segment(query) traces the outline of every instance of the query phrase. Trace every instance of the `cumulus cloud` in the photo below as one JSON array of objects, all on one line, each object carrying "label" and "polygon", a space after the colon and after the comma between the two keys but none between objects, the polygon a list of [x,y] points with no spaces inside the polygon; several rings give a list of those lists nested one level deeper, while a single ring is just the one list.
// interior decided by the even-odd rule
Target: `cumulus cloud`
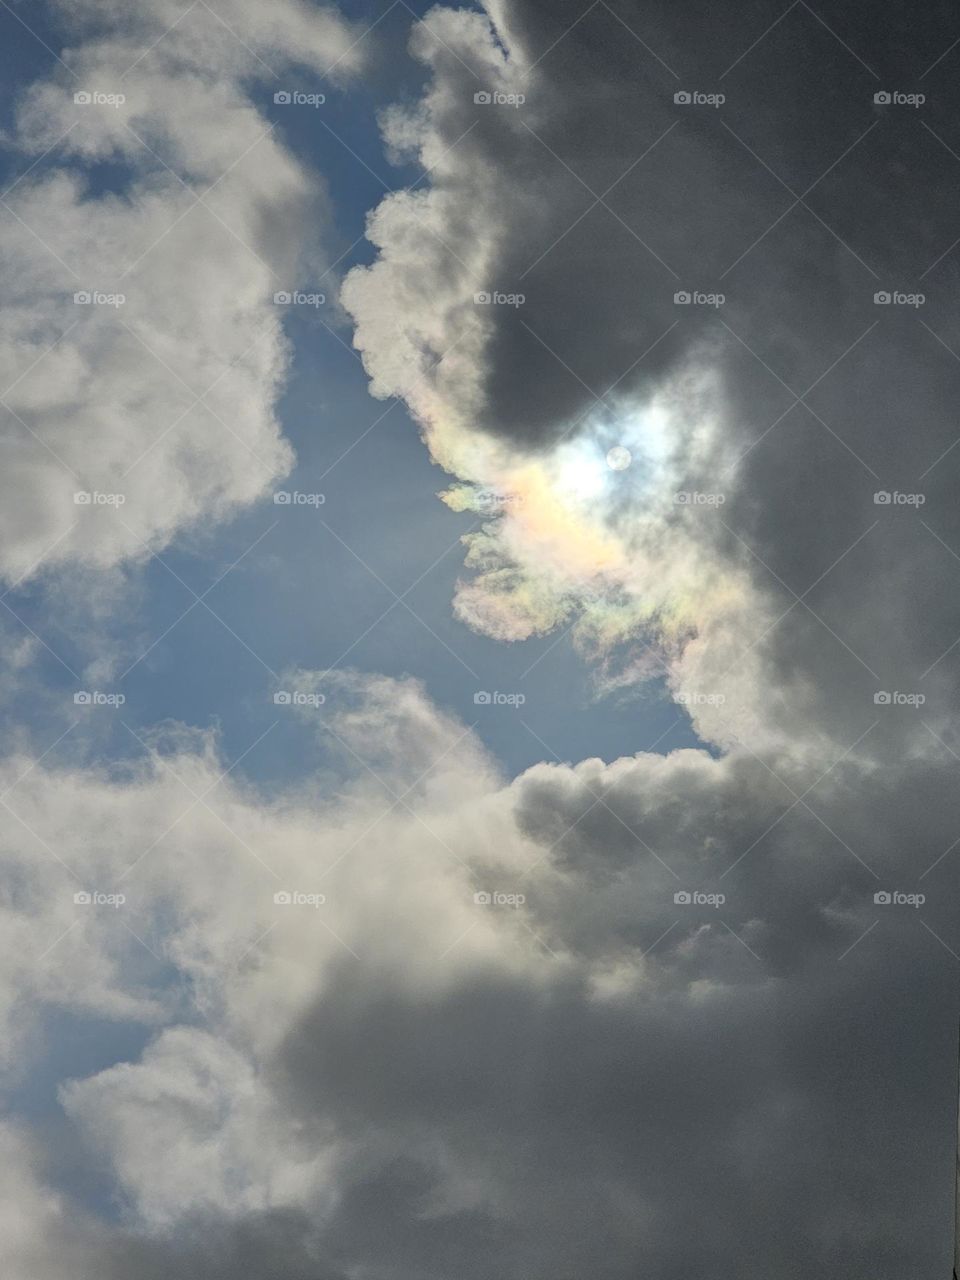
[{"label": "cumulus cloud", "polygon": [[[342,782],[322,800],[310,788],[266,797],[222,774],[215,743],[186,740],[121,775],[38,763],[8,795],[20,822],[4,824],[4,881],[24,883],[3,930],[31,962],[31,986],[7,953],[3,980],[42,1021],[44,1009],[94,1003],[84,975],[101,973],[100,1010],[152,1035],[141,1057],[62,1084],[60,1099],[83,1144],[84,1160],[110,1180],[124,1223],[112,1227],[52,1185],[40,1135],[34,1134],[37,1189],[56,1225],[6,1240],[9,1262],[30,1255],[37,1274],[57,1278],[58,1237],[78,1237],[74,1275],[112,1274],[110,1266],[201,1267],[198,1239],[219,1240],[226,1258],[250,1249],[249,1275],[267,1277],[278,1238],[291,1274],[554,1275],[562,1268],[620,1278],[644,1268],[675,1277],[710,1260],[719,1275],[782,1275],[838,1260],[891,1276],[943,1247],[935,1206],[949,1167],[950,1052],[938,1011],[956,964],[949,951],[959,923],[938,862],[960,816],[951,802],[933,806],[950,768],[882,766],[861,750],[820,780],[800,754],[760,760],[745,751],[714,759],[705,750],[536,767],[508,783],[465,729],[431,705],[416,683],[355,676],[326,681],[323,737]],[[85,883],[127,895],[123,905],[73,903],[73,878],[43,856],[43,842],[60,851]],[[926,890],[926,908],[874,904],[877,889]],[[737,1227],[744,1203],[759,1205],[753,1232]],[[143,1003],[162,975],[166,999]],[[418,740],[425,751],[411,764],[406,745]],[[684,1230],[691,1212],[709,1231]]]},{"label": "cumulus cloud", "polygon": [[293,0],[263,8],[249,3],[183,6],[157,1],[137,8],[92,0],[63,6],[72,38],[51,75],[25,93],[8,140],[20,157],[0,210],[0,268],[6,300],[0,335],[0,365],[6,458],[0,569],[9,584],[47,566],[71,562],[105,569],[140,558],[202,520],[209,525],[259,497],[293,462],[273,409],[286,372],[288,350],[274,294],[303,283],[299,273],[318,262],[318,237],[307,237],[306,227],[329,219],[318,181],[286,150],[264,110],[291,67],[334,86],[358,66],[357,34],[340,17]]}]

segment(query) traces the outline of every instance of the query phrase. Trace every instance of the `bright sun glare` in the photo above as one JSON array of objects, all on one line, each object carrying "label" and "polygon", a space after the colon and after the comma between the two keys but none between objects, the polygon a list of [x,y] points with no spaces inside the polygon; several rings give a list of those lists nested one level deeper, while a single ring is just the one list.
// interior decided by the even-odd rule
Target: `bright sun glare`
[{"label": "bright sun glare", "polygon": [[559,465],[558,488],[583,502],[600,495],[605,488],[610,473],[603,456],[590,446],[579,445],[568,450]]}]

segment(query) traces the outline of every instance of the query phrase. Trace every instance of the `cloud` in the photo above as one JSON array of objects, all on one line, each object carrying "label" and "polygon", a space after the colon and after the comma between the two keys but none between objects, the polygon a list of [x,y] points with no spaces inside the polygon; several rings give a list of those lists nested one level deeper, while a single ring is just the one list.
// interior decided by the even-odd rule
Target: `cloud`
[{"label": "cloud", "polygon": [[[187,738],[119,774],[38,762],[7,796],[20,821],[4,831],[4,881],[24,888],[5,909],[4,936],[17,936],[30,986],[10,951],[3,959],[3,985],[33,1010],[94,1005],[86,973],[101,972],[101,1010],[144,1026],[152,1037],[141,1057],[62,1083],[60,1098],[83,1143],[85,1167],[107,1177],[124,1215],[119,1227],[50,1188],[41,1130],[33,1134],[39,1194],[56,1205],[57,1227],[5,1246],[12,1259],[33,1251],[34,1274],[57,1280],[57,1235],[82,1234],[74,1275],[112,1274],[110,1267],[201,1267],[205,1239],[220,1241],[225,1259],[250,1249],[250,1275],[269,1274],[270,1242],[281,1238],[291,1272],[554,1276],[562,1266],[618,1279],[644,1268],[672,1277],[710,1260],[719,1275],[786,1275],[837,1258],[893,1277],[913,1258],[932,1264],[946,1235],[950,1159],[951,1051],[940,1010],[956,974],[950,949],[960,926],[944,877],[959,816],[946,783],[952,764],[883,764],[858,751],[819,782],[802,750],[760,760],[744,750],[715,759],[703,750],[536,767],[506,783],[469,732],[431,705],[415,682],[352,675],[327,681],[321,734],[341,783],[319,799],[309,787],[266,796],[222,774],[215,742]],[[88,885],[126,892],[123,905],[74,905],[72,880],[38,842],[57,850]],[[881,889],[926,893],[924,907],[873,902]],[[758,1204],[756,1232],[735,1228],[744,1203]],[[693,1209],[709,1231],[683,1231]],[[143,1003],[162,977],[162,1000]]]},{"label": "cloud", "polygon": [[[109,1213],[65,1178],[41,1124],[0,1130],[20,1180],[0,1252],[15,1279],[138,1275],[440,1277],[784,1277],[802,1274],[932,1275],[945,1265],[952,1225],[958,912],[948,881],[956,854],[954,600],[943,584],[956,522],[950,480],[951,311],[929,312],[933,337],[905,311],[873,328],[872,280],[854,254],[904,267],[906,226],[922,268],[950,243],[948,212],[921,219],[905,186],[886,217],[864,228],[858,210],[879,198],[890,154],[906,165],[917,139],[889,115],[873,131],[872,81],[848,46],[887,69],[900,9],[833,36],[801,5],[788,14],[818,57],[798,60],[776,43],[731,66],[763,29],[752,10],[703,18],[695,40],[731,64],[728,116],[688,115],[673,128],[673,64],[689,70],[689,17],[669,11],[621,12],[640,44],[610,10],[500,2],[485,14],[434,9],[413,37],[431,72],[422,102],[385,118],[390,147],[434,166],[424,191],[390,195],[370,219],[379,259],[350,276],[344,294],[377,395],[403,395],[452,480],[445,500],[492,516],[472,545],[456,609],[468,623],[509,640],[570,624],[606,688],[662,674],[712,750],[538,765],[509,781],[468,730],[405,678],[291,672],[290,687],[325,692],[317,729],[324,784],[262,790],[225,773],[215,734],[155,735],[143,760],[110,768],[10,755],[2,763],[0,983],[9,1090],[27,1088],[47,1019],[62,1009],[138,1027],[149,1043],[129,1061],[57,1067],[59,1115],[108,1189]],[[721,317],[675,302],[666,263],[689,261],[689,286],[705,290],[746,249]],[[788,220],[786,193],[756,155],[802,190],[847,148],[852,161]],[[806,62],[832,91],[795,124]],[[925,504],[873,503],[874,490],[908,493],[923,467]],[[651,145],[652,174],[639,162],[590,218],[591,190],[603,192]],[[474,93],[517,93],[528,103],[474,102]],[[84,146],[115,147],[116,121]],[[237,6],[255,48],[261,18]],[[617,445],[632,453],[626,470],[606,462]],[[525,301],[473,300],[494,290]]]},{"label": "cloud", "polygon": [[296,1157],[297,1135],[258,1081],[248,1061],[224,1041],[194,1028],[180,1027],[165,1030],[145,1052],[139,1065],[120,1064],[88,1080],[71,1082],[63,1089],[62,1100],[67,1116],[75,1116],[91,1150],[103,1147],[116,1159],[116,1177],[133,1198],[141,1215],[153,1224],[169,1227],[186,1215],[204,1213],[240,1218],[269,1210],[274,1197],[285,1207],[306,1201],[323,1202],[322,1162],[317,1152],[306,1149],[299,1162]]},{"label": "cloud", "polygon": [[[402,395],[420,421],[433,457],[457,478],[446,500],[490,517],[471,538],[454,609],[469,626],[506,641],[568,628],[605,689],[648,679],[652,668],[688,699],[725,692],[726,716],[703,702],[693,722],[711,742],[787,740],[798,732],[844,747],[857,738],[877,690],[924,691],[941,736],[955,707],[954,683],[941,664],[960,630],[954,596],[938,586],[960,552],[953,488],[958,341],[951,201],[938,195],[938,182],[960,183],[947,134],[955,94],[943,67],[942,15],[931,14],[916,52],[916,76],[930,69],[924,110],[885,111],[873,101],[882,79],[902,75],[901,4],[873,24],[852,13],[837,32],[799,5],[771,30],[752,12],[699,14],[693,25],[668,6],[544,6],[532,0],[510,0],[474,13],[437,6],[413,30],[410,50],[429,70],[422,99],[384,117],[387,145],[430,168],[417,192],[387,195],[368,220],[377,259],[349,273],[343,291],[375,395]],[[675,93],[723,91],[719,107],[675,100]],[[633,454],[627,470],[609,470],[604,456],[617,445]],[[874,294],[917,297],[923,277],[924,303],[876,304]]]},{"label": "cloud", "polygon": [[298,286],[320,259],[306,228],[330,223],[322,185],[287,150],[266,115],[282,71],[295,67],[330,86],[357,68],[356,34],[336,15],[290,0],[271,6],[269,17],[253,3],[182,7],[157,1],[130,11],[111,2],[64,6],[74,39],[49,77],[34,84],[22,99],[9,142],[20,154],[19,175],[6,189],[0,217],[0,270],[7,302],[0,330],[0,365],[6,456],[0,570],[9,584],[47,567],[71,563],[103,569],[142,559],[184,530],[219,521],[262,495],[293,463],[274,411],[290,355],[274,293]]},{"label": "cloud", "polygon": [[147,1280],[159,1280],[172,1274],[195,1280],[207,1276],[226,1280],[240,1269],[256,1280],[267,1280],[278,1265],[293,1280],[344,1280],[341,1270],[323,1265],[309,1244],[309,1226],[299,1214],[253,1214],[239,1226],[199,1215],[174,1239],[154,1239],[120,1228],[106,1228],[43,1183],[44,1151],[28,1132],[7,1120],[0,1129],[0,1148],[4,1155],[4,1267],[11,1280],[67,1280],[71,1277],[99,1276],[119,1280],[133,1271]]}]

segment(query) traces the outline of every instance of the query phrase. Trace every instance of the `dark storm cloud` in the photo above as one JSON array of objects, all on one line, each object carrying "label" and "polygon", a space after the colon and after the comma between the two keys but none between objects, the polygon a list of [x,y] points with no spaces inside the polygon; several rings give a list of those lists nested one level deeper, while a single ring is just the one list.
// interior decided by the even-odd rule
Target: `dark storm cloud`
[{"label": "dark storm cloud", "polygon": [[[375,316],[397,311],[385,333],[396,348],[398,331],[438,356],[463,338],[475,288],[523,291],[523,306],[485,306],[475,384],[450,374],[426,420],[459,419],[520,449],[547,450],[598,411],[598,395],[608,422],[691,367],[709,368],[719,381],[716,404],[725,459],[691,472],[691,485],[723,492],[724,509],[696,529],[702,556],[744,570],[775,616],[791,611],[757,646],[771,683],[789,686],[780,728],[805,704],[804,717],[849,745],[867,728],[877,690],[924,690],[940,732],[956,706],[953,681],[939,661],[960,633],[960,517],[956,503],[960,329],[955,211],[960,190],[960,135],[951,7],[843,5],[822,15],[800,2],[784,13],[761,5],[548,5],[521,1],[489,7],[510,58],[480,28],[436,8],[415,36],[414,48],[432,67],[432,85],[419,121],[434,217],[389,205],[395,220],[376,230],[383,254],[368,283],[356,273],[346,293],[371,370],[382,381],[387,347],[376,341]],[[483,88],[524,93],[522,107],[473,103]],[[723,306],[674,304],[677,291],[724,294]],[[721,106],[674,103],[677,91],[725,95]],[[876,505],[876,492],[920,496],[921,505]],[[924,95],[922,105],[874,103],[876,93]],[[875,303],[877,293],[925,296],[922,305]],[[392,280],[408,291],[399,305],[382,286]],[[406,257],[413,242],[424,251],[416,272]]]},{"label": "dark storm cloud", "polygon": [[[664,941],[665,992],[597,1007],[577,984],[558,977],[546,993],[479,975],[440,999],[413,1002],[362,980],[321,998],[287,1046],[286,1066],[304,1114],[337,1115],[349,1130],[377,1133],[387,1152],[437,1139],[503,1190],[515,1211],[469,1274],[660,1276],[934,1275],[945,1269],[950,1225],[956,956],[957,921],[949,859],[928,870],[954,842],[959,816],[949,798],[955,766],[945,752],[943,764],[892,765],[871,776],[844,769],[781,823],[791,799],[764,770],[780,771],[800,796],[808,783],[777,758],[737,762],[722,786],[690,774],[672,791],[651,789],[647,778],[607,788],[544,771],[525,779],[515,812],[521,831],[548,847],[570,882],[531,893],[531,922],[549,946],[631,957],[671,925],[671,878],[650,855],[653,849],[690,884],[698,873],[712,886],[741,852],[745,859],[729,877],[725,919],[755,955],[708,918]],[[795,210],[788,239],[782,224],[737,268],[743,282],[722,315],[741,337],[710,351],[726,375],[728,431],[748,446],[783,412],[784,418],[749,454],[716,541],[779,594],[775,573],[801,594],[880,516],[883,523],[809,601],[842,640],[801,607],[770,645],[773,697],[777,671],[819,685],[819,715],[852,743],[876,719],[875,688],[910,688],[960,631],[954,594],[941,586],[949,555],[907,511],[875,506],[874,489],[904,489],[953,442],[954,361],[910,314],[874,310],[874,277],[803,209]],[[589,248],[607,269],[584,273],[575,246],[558,246],[550,305],[538,314],[535,289],[523,318],[592,385],[603,385],[627,364],[623,330],[656,308],[636,289],[635,263],[606,235]],[[530,438],[581,413],[589,398],[511,317],[488,348],[493,426]],[[835,144],[828,164],[876,118],[868,73],[845,66],[843,84],[857,82],[852,133],[817,110],[790,123],[776,110],[732,123],[798,189],[817,176],[813,140]],[[876,218],[888,162],[895,174],[918,147],[902,137],[885,150],[865,151],[863,172],[844,180],[834,209],[841,235],[876,267],[900,243],[890,216]],[[576,113],[597,125],[591,162],[598,175],[621,134],[603,128],[604,94],[583,94],[578,31],[569,35],[567,143],[576,142]],[[883,915],[872,894],[885,885],[914,889],[925,872],[929,914]],[[822,31],[798,10],[793,69],[823,66]],[[950,461],[928,482],[925,513],[948,541]],[[871,748],[897,755],[918,723],[897,710],[875,728]],[[949,241],[949,208],[941,208],[914,244],[924,268]],[[715,1006],[685,1003],[678,986],[699,981],[730,987]],[[784,94],[773,49],[759,59],[759,83]],[[875,286],[907,287],[902,252]],[[742,226],[712,227],[719,263]],[[806,410],[780,382],[801,393],[837,360]],[[865,50],[883,68],[882,37],[862,23]],[[950,344],[952,315],[945,303],[930,324]],[[912,192],[898,210],[914,230],[919,215]],[[599,788],[616,813],[587,807]],[[936,692],[954,698],[953,676],[943,672]],[[738,537],[751,544],[771,569],[752,562]],[[950,705],[929,708],[938,725]],[[416,1256],[435,1256],[422,1239]]]},{"label": "dark storm cloud", "polygon": [[[583,973],[559,962],[539,980],[480,967],[432,995],[409,996],[386,973],[345,963],[284,1046],[278,1086],[307,1125],[336,1130],[361,1150],[364,1195],[350,1194],[330,1231],[373,1265],[359,1222],[390,1220],[391,1275],[441,1276],[454,1266],[463,1276],[598,1277],[619,1280],[645,1273],[675,1279],[703,1270],[722,1278],[800,1276],[823,1271],[853,1276],[936,1275],[949,1245],[955,1036],[943,1010],[955,1004],[956,960],[910,909],[873,906],[873,881],[821,824],[793,819],[775,832],[753,856],[763,862],[726,882],[728,903],[684,920],[682,908],[661,905],[670,878],[653,875],[641,851],[606,891],[580,870],[552,897],[548,876],[529,883],[531,927],[552,947],[574,946],[587,921],[600,932],[586,946],[626,960],[651,947],[646,979],[639,987],[598,999]],[[864,783],[856,829],[843,831],[892,884],[917,873],[897,798],[884,799],[890,775]],[[610,831],[642,806],[642,795],[623,786],[606,819],[580,841],[581,856],[605,862]],[[477,1194],[484,1212],[447,1213],[442,1231],[429,1209],[462,1179]],[[955,937],[960,920],[931,877],[925,921],[941,936]],[[533,785],[518,801],[526,826],[569,800],[559,781],[552,794]],[[663,849],[688,877],[706,871],[689,829]],[[945,779],[915,774],[897,778],[913,807]],[[816,807],[831,825],[842,826],[851,793],[840,789]],[[716,802],[749,794],[747,779],[731,776]],[[691,799],[692,824],[711,830],[712,808]],[[956,829],[954,806],[933,825]],[[940,829],[924,836],[939,854]],[[673,918],[675,932],[653,946]],[[666,836],[644,823],[644,837]]]},{"label": "dark storm cloud", "polygon": [[[752,364],[719,319],[756,344],[780,377],[801,393],[873,319],[874,289],[909,286],[955,239],[952,192],[960,191],[960,166],[926,128],[950,137],[958,96],[947,62],[919,79],[949,44],[951,7],[847,6],[829,15],[834,35],[801,3],[752,48],[775,16],[767,5],[583,5],[519,3],[493,7],[514,57],[505,74],[527,100],[520,108],[476,106],[473,92],[484,89],[485,64],[467,41],[452,49],[433,45],[430,56],[441,92],[431,104],[431,123],[439,144],[456,148],[455,170],[444,175],[446,196],[480,206],[494,250],[492,287],[524,291],[524,309],[491,309],[482,426],[524,442],[545,444],[578,416],[678,319],[681,324],[620,384],[623,391],[648,385],[707,334],[723,344],[734,381],[746,379],[752,401],[764,386],[783,409],[794,397]],[[676,290],[721,291],[728,300],[719,315],[673,305]],[[924,108],[874,105],[875,91],[926,91]],[[721,107],[675,104],[677,91],[725,95]],[[929,281],[930,293],[946,292],[957,271],[949,258]],[[455,254],[464,228],[452,216],[443,236]]]},{"label": "dark storm cloud", "polygon": [[[933,1276],[948,1271],[957,971],[953,847],[959,825],[953,791],[955,735],[960,523],[955,502],[960,364],[956,206],[960,180],[952,7],[792,5],[547,5],[520,1],[489,6],[517,69],[503,71],[497,87],[526,93],[523,107],[472,106],[472,92],[489,86],[479,40],[443,27],[444,49],[421,37],[434,68],[431,129],[457,156],[443,168],[441,234],[454,252],[486,235],[485,278],[461,286],[524,291],[522,308],[490,307],[474,425],[523,449],[549,450],[613,382],[624,399],[642,398],[693,361],[720,374],[722,434],[740,465],[705,477],[728,496],[720,518],[701,528],[701,545],[745,569],[779,621],[762,640],[747,627],[739,643],[761,645],[766,712],[799,747],[815,728],[889,762],[873,773],[820,757],[809,775],[752,741],[761,756],[657,790],[647,774],[614,786],[543,769],[525,778],[515,812],[520,830],[552,851],[561,884],[531,882],[530,923],[551,948],[632,958],[672,926],[671,877],[651,854],[708,888],[726,887],[725,923],[679,924],[653,954],[661,988],[599,1007],[559,976],[546,995],[478,976],[443,998],[411,1007],[386,991],[323,996],[287,1047],[287,1067],[306,1114],[336,1106],[348,1126],[376,1123],[396,1141],[438,1133],[488,1166],[516,1210],[508,1261],[477,1262],[475,1274],[634,1276]],[[891,914],[873,893],[926,891],[925,908]],[[726,294],[719,309],[673,303],[679,289]],[[878,705],[877,692],[924,692],[922,708]],[[676,90],[726,94],[722,107],[673,103]],[[923,106],[873,102],[879,91],[925,94]],[[699,981],[724,992],[716,1004],[683,1000]],[[875,492],[922,495],[922,503],[875,503]],[[926,295],[922,305],[874,300],[891,292]],[[589,804],[598,784],[620,820]]]}]

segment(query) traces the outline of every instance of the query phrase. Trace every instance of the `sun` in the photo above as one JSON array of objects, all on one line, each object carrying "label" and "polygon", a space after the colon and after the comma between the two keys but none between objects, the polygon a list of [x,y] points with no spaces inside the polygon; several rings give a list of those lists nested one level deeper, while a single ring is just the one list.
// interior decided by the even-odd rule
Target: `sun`
[{"label": "sun", "polygon": [[601,495],[607,486],[609,471],[603,456],[590,446],[578,445],[567,449],[559,463],[557,486],[560,491],[580,501],[588,501]]}]

